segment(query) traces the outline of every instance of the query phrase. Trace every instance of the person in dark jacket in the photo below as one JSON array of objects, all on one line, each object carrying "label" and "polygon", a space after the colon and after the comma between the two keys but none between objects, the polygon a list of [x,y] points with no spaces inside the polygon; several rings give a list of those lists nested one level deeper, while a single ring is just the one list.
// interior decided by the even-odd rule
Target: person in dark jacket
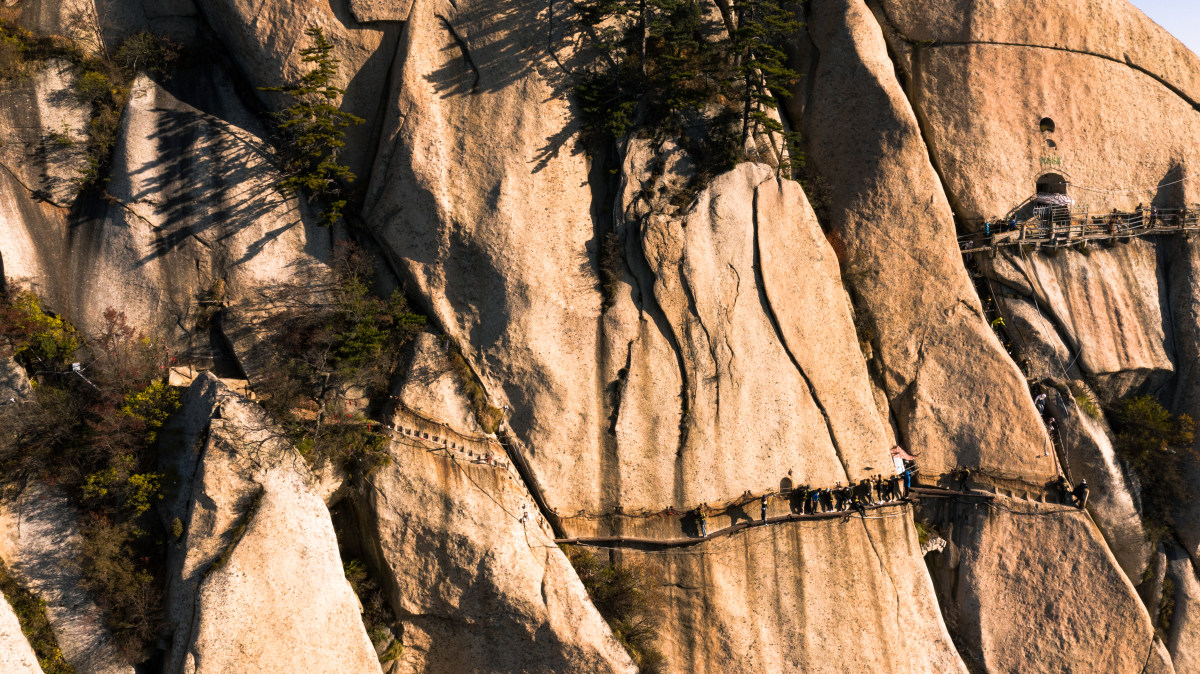
[{"label": "person in dark jacket", "polygon": [[970,490],[972,477],[970,468],[964,466],[958,471],[959,491],[966,492]]},{"label": "person in dark jacket", "polygon": [[1059,495],[1060,503],[1066,504],[1071,503],[1073,491],[1065,476],[1060,475],[1055,482],[1054,485],[1057,490]]},{"label": "person in dark jacket", "polygon": [[761,521],[765,522],[767,518],[768,502],[768,496],[764,495],[761,500]]},{"label": "person in dark jacket", "polygon": [[1074,490],[1075,504],[1079,509],[1085,509],[1090,490],[1086,479],[1083,479]]},{"label": "person in dark jacket", "polygon": [[833,510],[833,500],[831,490],[827,488],[821,490],[821,504],[824,512],[828,512]]}]

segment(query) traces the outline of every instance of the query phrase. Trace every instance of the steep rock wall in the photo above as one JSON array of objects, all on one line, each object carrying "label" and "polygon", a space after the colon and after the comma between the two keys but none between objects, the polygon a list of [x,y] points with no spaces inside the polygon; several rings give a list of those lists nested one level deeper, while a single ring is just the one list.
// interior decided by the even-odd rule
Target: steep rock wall
[{"label": "steep rock wall", "polygon": [[[48,297],[51,306],[89,333],[101,329],[108,307],[124,312],[131,324],[145,333],[165,337],[173,352],[201,366],[212,368],[223,352],[200,315],[203,298],[229,307],[225,314],[231,325],[254,331],[270,310],[266,292],[288,283],[311,283],[323,277],[331,246],[331,233],[313,226],[305,207],[273,190],[278,177],[258,123],[240,101],[229,78],[216,69],[201,68],[181,74],[175,95],[144,77],[135,81],[125,110],[104,206],[88,200],[71,210],[33,201],[11,175],[0,177],[8,186],[1,197],[14,207],[0,217],[0,254],[7,277]],[[247,341],[236,355],[246,358],[266,345]],[[218,281],[222,296],[210,297]],[[42,135],[58,129],[42,125]]]},{"label": "steep rock wall", "polygon": [[[1171,282],[1166,293],[1170,304],[1178,352],[1174,399],[1175,411],[1188,414],[1194,419],[1200,419],[1200,310],[1200,290],[1194,282],[1200,272],[1200,249],[1195,242],[1186,240],[1166,249],[1165,257]],[[1200,559],[1200,503],[1193,502],[1181,505],[1177,527],[1180,542],[1194,562]],[[1193,461],[1188,474],[1189,484],[1200,484],[1200,462]],[[1188,196],[1192,196],[1194,188],[1189,185]],[[1200,447],[1199,437],[1194,447]]]},{"label": "steep rock wall", "polygon": [[[341,159],[366,183],[380,131],[378,123],[382,102],[380,94],[387,86],[400,27],[396,24],[359,25],[355,5],[344,1],[299,4],[285,0],[262,2],[250,0],[194,0],[200,13],[221,41],[251,87],[273,87],[298,81],[308,68],[300,51],[312,46],[305,30],[318,27],[335,48],[339,72],[331,83],[346,91],[339,103],[341,108],[366,120],[365,124],[347,129],[347,145]],[[259,91],[258,95],[270,108],[279,110],[293,103],[285,94]]]},{"label": "steep rock wall", "polygon": [[[1174,347],[1170,324],[1164,317],[1160,288],[1165,286],[1155,244],[1147,240],[1136,240],[1110,248],[1094,247],[1084,254],[1068,250],[1052,257],[1041,254],[1021,254],[1017,248],[1005,253],[1006,261],[1032,289],[1027,297],[1058,336],[1066,341],[1072,357],[1058,363],[1054,376],[1062,376],[1064,369],[1074,364],[1099,388],[1106,398],[1119,398],[1134,392],[1158,391],[1174,373]],[[1003,310],[1009,303],[1008,296],[997,297]]]},{"label": "steep rock wall", "polygon": [[[1041,486],[1059,470],[1020,374],[984,322],[953,241],[954,221],[915,113],[896,78],[882,30],[863,2],[813,2],[810,17],[811,38],[818,57],[803,110],[813,164],[829,182],[832,194],[831,223],[844,248],[843,267],[853,292],[878,330],[878,374],[911,448],[922,456],[922,466],[938,474],[960,463],[976,466],[991,479],[1010,479]],[[953,630],[1002,670],[1026,659],[1030,667],[1041,658],[1088,659],[1100,647],[1096,633],[1063,629],[1060,617],[1089,610],[1090,599],[1083,594],[1067,594],[1054,613],[1031,611],[1019,620],[995,621],[1013,598],[993,596],[986,577],[1004,568],[1029,601],[1048,603],[1059,594],[1059,575],[1037,565],[1007,564],[1003,548],[1012,535],[1002,527],[977,525],[972,528],[970,567],[987,571],[963,577],[952,609],[976,616],[954,621]],[[1105,581],[1102,585],[1113,606],[1121,606],[1123,628],[1146,642],[1107,656],[1143,663],[1152,642],[1147,614],[1099,534],[1088,521],[1085,535],[1077,535],[1080,559]],[[1056,629],[1062,637],[1027,652],[1019,642]],[[1048,539],[1068,533],[1046,523]],[[903,275],[905,284],[890,282]]]},{"label": "steep rock wall", "polygon": [[[1172,671],[1169,657],[1158,645],[1149,616],[1087,515],[1074,507],[1039,503],[1022,499],[999,498],[990,503],[957,505],[951,502],[938,504],[936,513],[925,510],[951,542],[945,551],[932,554],[931,563],[943,608],[950,612],[951,631],[961,640],[960,653],[988,671]],[[1012,541],[1031,536],[1056,543],[1048,546],[1012,546]]]},{"label": "steep rock wall", "polygon": [[1177,550],[1172,550],[1169,556],[1167,573],[1174,583],[1174,592],[1168,596],[1162,599],[1173,602],[1167,644],[1177,674],[1192,674],[1200,671],[1200,606],[1200,582],[1197,577],[1194,564],[1188,556]]},{"label": "steep rock wall", "polygon": [[[364,556],[385,580],[383,589],[400,623],[404,650],[397,664],[397,672],[524,671],[634,672],[633,664],[591,602],[562,551],[553,542],[553,534],[516,470],[504,459],[498,446],[451,418],[448,423],[420,416],[432,409],[440,412],[468,409],[452,374],[437,365],[445,359],[435,339],[425,336],[419,339],[399,390],[390,450],[393,462],[379,470],[350,497]],[[415,423],[424,429],[420,436],[411,432]]]},{"label": "steep rock wall", "polygon": [[[546,50],[551,26],[541,5],[518,3],[499,15],[483,2],[452,3],[429,0],[415,3],[398,52],[379,159],[374,168],[367,203],[367,220],[397,265],[406,270],[435,321],[461,345],[497,405],[510,407],[509,423],[529,449],[545,487],[566,507],[596,486],[603,407],[598,388],[615,377],[616,368],[602,375],[596,333],[601,301],[593,258],[596,245],[586,159],[575,145],[576,129],[555,63]],[[504,134],[476,134],[483,128],[504,128]]]},{"label": "steep rock wall", "polygon": [[78,672],[102,674],[134,674],[134,669],[126,660],[118,643],[104,623],[104,615],[85,586],[83,574],[77,562],[84,541],[77,525],[79,513],[58,488],[40,483],[31,483],[13,500],[0,508],[0,556],[13,574],[28,590],[45,602],[46,615],[64,659]]},{"label": "steep rock wall", "polygon": [[[1160,80],[1191,101],[1200,103],[1200,58],[1126,0],[1057,0],[1047,3],[1030,0],[1007,2],[1003,0],[947,0],[939,2],[922,2],[918,0],[879,0],[878,5],[885,9],[890,22],[912,41],[934,41],[947,44],[972,43],[1032,47],[1050,51],[1080,52],[1124,64]],[[1104,30],[1094,30],[1099,24]]]},{"label": "steep rock wall", "polygon": [[68,210],[78,194],[77,181],[90,110],[69,94],[75,80],[68,63],[50,60],[33,71],[28,80],[17,80],[1,85],[7,102],[0,111],[0,206],[0,269],[8,279],[33,288],[45,295],[60,289],[48,270],[61,269],[63,240],[68,234]]},{"label": "steep rock wall", "polygon": [[[878,672],[966,672],[938,614],[929,578],[920,564],[921,555],[908,507],[872,511],[866,519],[826,520],[753,527],[732,536],[677,550],[625,551],[617,553],[622,562],[643,564],[660,579],[665,596],[659,613],[666,626],[661,643],[670,672],[710,673],[731,671]],[[822,597],[838,597],[837,602],[825,602]]]},{"label": "steep rock wall", "polygon": [[[955,246],[952,215],[915,118],[895,76],[880,27],[862,2],[830,0],[812,3],[809,26],[819,57],[804,111],[811,163],[829,183],[832,201],[831,224],[843,270],[862,315],[875,332],[874,375],[888,397],[894,419],[911,450],[921,456],[922,470],[935,476],[964,463],[1015,479],[1043,482],[1055,474],[1054,463],[1040,458],[1047,441],[1018,371],[982,319],[982,313]],[[999,437],[989,430],[1001,426],[1008,431]]]}]

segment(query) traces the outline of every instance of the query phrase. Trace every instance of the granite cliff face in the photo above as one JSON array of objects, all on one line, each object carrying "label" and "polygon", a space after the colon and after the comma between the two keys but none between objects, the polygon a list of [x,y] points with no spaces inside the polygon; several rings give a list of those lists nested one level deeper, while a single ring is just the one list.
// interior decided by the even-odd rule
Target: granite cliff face
[{"label": "granite cliff face", "polygon": [[[133,79],[103,190],[83,189],[76,178],[92,111],[75,97],[71,64],[47,59],[0,89],[0,267],[8,286],[35,290],[51,309],[84,328],[100,327],[106,307],[119,307],[140,330],[163,336],[189,387],[161,442],[162,472],[175,480],[157,511],[169,531],[160,668],[170,672],[311,670],[332,672],[635,671],[626,626],[608,625],[556,539],[589,540],[607,563],[642,570],[658,596],[650,611],[665,671],[1046,671],[1195,672],[1199,631],[1200,501],[1181,505],[1165,538],[1150,530],[1140,479],[1114,448],[1112,420],[1083,406],[1153,393],[1174,412],[1200,417],[1200,254],[1189,236],[1165,235],[1054,252],[1019,246],[963,258],[957,239],[985,219],[1017,212],[1051,173],[1089,213],[1195,204],[1200,60],[1124,0],[1001,3],[994,0],[810,0],[789,53],[802,77],[784,102],[781,120],[802,138],[808,192],[767,164],[747,162],[711,177],[681,138],[636,134],[604,149],[585,144],[575,78],[588,67],[586,31],[569,3],[353,0],[322,5],[231,0],[8,0],[0,17],[102,54],[144,29],[172,38],[186,55],[165,74]],[[362,407],[389,437],[382,466],[367,476],[311,467],[258,404],[221,381],[266,382],[289,287],[324,288],[338,241],[355,240],[375,258],[381,292],[400,287],[429,318],[382,397]],[[304,30],[319,25],[337,50],[343,109],[366,119],[348,134],[344,158],[357,175],[345,226],[322,230],[309,203],[274,190],[281,174],[265,121],[285,100],[261,89],[303,74]],[[70,537],[74,510],[64,499],[28,542],[14,532],[22,498],[61,498],[36,483],[0,512],[7,531],[0,554],[20,581],[45,597],[56,637],[78,671],[118,671],[93,604],[70,574],[48,574],[28,561],[54,536]],[[917,455],[922,485],[949,491],[956,467],[971,466],[977,496],[887,504],[845,517],[807,519],[788,492],[892,473],[891,446]],[[366,564],[394,621],[383,636],[362,617],[373,610],[345,579],[344,559]],[[14,618],[0,602],[0,668],[38,671]],[[0,404],[32,395],[24,371],[0,358]],[[1060,475],[1094,485],[1087,511],[1062,503],[1050,484]],[[1044,384],[1059,433],[1047,434],[1029,384]],[[691,512],[703,505],[711,512],[705,541]]]}]

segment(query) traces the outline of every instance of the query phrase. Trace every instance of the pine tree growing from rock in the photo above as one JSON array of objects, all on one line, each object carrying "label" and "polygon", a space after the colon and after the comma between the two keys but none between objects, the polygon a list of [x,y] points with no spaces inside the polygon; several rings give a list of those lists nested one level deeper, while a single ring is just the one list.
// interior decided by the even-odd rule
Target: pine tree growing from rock
[{"label": "pine tree growing from rock", "polygon": [[343,196],[343,187],[357,178],[350,169],[339,161],[338,152],[345,144],[345,128],[363,123],[363,119],[339,109],[337,102],[346,92],[333,84],[340,61],[333,56],[333,46],[318,27],[310,27],[305,31],[312,41],[310,46],[300,51],[305,63],[313,64],[313,69],[302,77],[300,83],[262,89],[268,91],[285,93],[295,101],[292,106],[274,114],[276,130],[280,137],[283,154],[282,168],[284,177],[279,186],[287,195],[304,190],[310,200],[324,201],[319,224],[327,227],[338,221],[347,202]]}]

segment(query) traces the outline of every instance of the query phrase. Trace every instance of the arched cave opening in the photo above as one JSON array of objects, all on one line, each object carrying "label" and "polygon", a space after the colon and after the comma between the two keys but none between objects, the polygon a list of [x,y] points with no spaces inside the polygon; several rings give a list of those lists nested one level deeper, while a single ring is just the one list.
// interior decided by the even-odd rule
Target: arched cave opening
[{"label": "arched cave opening", "polygon": [[1067,195],[1067,181],[1062,175],[1051,173],[1038,177],[1036,184],[1036,193],[1041,194],[1056,194]]}]

